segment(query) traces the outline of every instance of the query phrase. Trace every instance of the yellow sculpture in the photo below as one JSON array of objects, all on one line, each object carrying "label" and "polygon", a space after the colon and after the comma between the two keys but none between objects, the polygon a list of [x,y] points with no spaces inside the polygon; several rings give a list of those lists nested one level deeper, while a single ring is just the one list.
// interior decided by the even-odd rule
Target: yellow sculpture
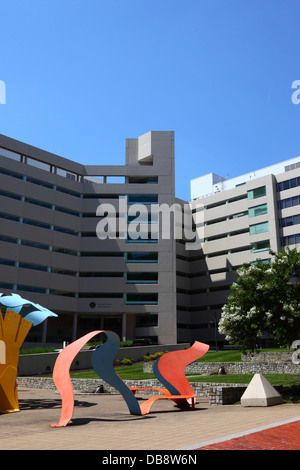
[{"label": "yellow sculpture", "polygon": [[4,320],[1,311],[0,314],[0,413],[6,413],[19,411],[19,406],[16,381],[18,370],[19,352],[20,348],[32,325],[32,323],[13,311],[6,310]]}]

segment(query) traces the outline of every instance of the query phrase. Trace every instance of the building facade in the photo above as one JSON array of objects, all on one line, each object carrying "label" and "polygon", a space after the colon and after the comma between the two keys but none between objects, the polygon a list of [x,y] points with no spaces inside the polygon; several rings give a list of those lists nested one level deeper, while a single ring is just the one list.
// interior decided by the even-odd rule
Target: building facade
[{"label": "building facade", "polygon": [[27,340],[49,342],[70,341],[92,330],[109,329],[116,331],[122,339],[132,339],[138,337],[149,337],[155,342],[167,344],[177,343],[176,318],[176,245],[173,238],[159,239],[158,234],[150,239],[131,239],[126,234],[114,233],[101,240],[96,232],[99,223],[108,214],[103,210],[108,208],[115,212],[116,225],[130,214],[129,208],[138,203],[150,208],[152,204],[173,204],[175,196],[174,185],[174,132],[150,132],[136,139],[126,139],[126,160],[124,166],[85,166],[0,135],[0,219],[0,264],[1,268],[0,287],[3,293],[17,292],[24,298],[37,303],[57,313],[59,318],[51,318],[40,327],[32,328]]},{"label": "building facade", "polygon": [[[0,136],[0,293],[14,292],[55,312],[59,317],[49,319],[40,326],[31,329],[27,340],[47,343],[73,340],[90,331],[103,329],[116,331],[122,339],[147,338],[158,344],[201,341],[217,347],[224,345],[224,337],[218,334],[218,322],[238,267],[260,258],[267,261],[271,258],[270,249],[276,252],[285,245],[300,246],[300,157],[232,179],[210,174],[191,180],[191,201],[181,201],[175,197],[174,156],[174,132],[150,132],[134,139],[126,139],[125,165],[83,165],[1,135]],[[187,206],[193,223],[190,228],[196,239],[190,238],[188,231],[178,236],[176,230],[186,226],[181,216]],[[177,209],[181,218],[174,216]]]},{"label": "building facade", "polygon": [[221,345],[225,342],[217,332],[216,326],[220,318],[222,306],[226,303],[231,284],[235,281],[235,272],[242,264],[249,265],[258,258],[267,261],[272,258],[270,251],[277,252],[284,246],[300,247],[300,156],[232,179],[226,179],[214,174],[205,175],[191,181],[191,204],[195,222],[201,244],[199,251],[191,251],[189,259],[189,277],[186,281],[186,290],[190,296],[189,314],[190,322],[188,326],[184,320],[185,316],[178,314],[179,337],[183,340],[193,340],[206,338],[211,344]]}]

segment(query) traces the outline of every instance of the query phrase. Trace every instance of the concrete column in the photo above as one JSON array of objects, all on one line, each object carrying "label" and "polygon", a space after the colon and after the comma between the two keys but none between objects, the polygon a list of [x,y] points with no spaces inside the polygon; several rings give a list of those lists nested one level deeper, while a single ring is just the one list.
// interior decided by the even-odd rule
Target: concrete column
[{"label": "concrete column", "polygon": [[46,343],[47,329],[47,319],[43,322],[42,329],[42,343]]},{"label": "concrete column", "polygon": [[125,341],[126,341],[126,313],[123,313],[122,316],[122,339],[120,340]]},{"label": "concrete column", "polygon": [[72,336],[72,341],[75,341],[77,338],[77,318],[78,316],[76,312],[73,317],[73,321]]}]

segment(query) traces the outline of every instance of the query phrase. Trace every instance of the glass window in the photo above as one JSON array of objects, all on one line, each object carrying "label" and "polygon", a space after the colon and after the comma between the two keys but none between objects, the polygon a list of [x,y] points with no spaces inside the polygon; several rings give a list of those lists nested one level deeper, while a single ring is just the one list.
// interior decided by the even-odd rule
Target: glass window
[{"label": "glass window", "polygon": [[31,225],[42,228],[49,229],[49,230],[51,229],[51,225],[42,222],[24,218],[23,221],[23,223]]},{"label": "glass window", "polygon": [[285,246],[289,245],[300,244],[300,234],[294,234],[289,236],[283,237],[281,239],[281,246]]},{"label": "glass window", "polygon": [[141,327],[158,326],[158,314],[156,313],[152,313],[154,314],[141,315],[137,315],[136,320],[136,327]]},{"label": "glass window", "polygon": [[277,188],[278,191],[282,191],[287,190],[294,187],[300,186],[300,177],[296,177],[289,180],[286,180],[282,182],[278,183]]},{"label": "glass window", "polygon": [[76,180],[77,175],[76,174],[65,170],[60,168],[56,168],[56,174],[67,178],[69,179]]},{"label": "glass window", "polygon": [[265,251],[269,249],[270,248],[270,244],[269,240],[265,240],[263,241],[259,241],[255,243],[251,244],[251,252],[254,253],[262,251]]},{"label": "glass window", "polygon": [[266,222],[262,223],[253,225],[250,226],[250,235],[253,235],[268,232],[269,228],[268,226],[268,222]]},{"label": "glass window", "polygon": [[154,183],[154,184],[158,183],[158,177],[156,176],[151,177],[143,176],[129,176],[128,181],[131,184],[149,184]]},{"label": "glass window", "polygon": [[156,252],[129,252],[126,254],[126,258],[127,262],[153,262],[158,262],[158,253]]},{"label": "glass window", "polygon": [[267,212],[267,204],[264,204],[250,208],[249,209],[248,213],[249,217],[254,217],[268,213]]},{"label": "glass window", "polygon": [[125,293],[126,299],[126,304],[157,304],[158,302],[158,294],[156,293],[127,293],[126,295]]},{"label": "glass window", "polygon": [[279,209],[282,209],[295,206],[300,204],[300,196],[298,195],[293,197],[284,199],[280,201],[279,202]]},{"label": "glass window", "polygon": [[45,266],[34,264],[22,262],[19,262],[19,267],[22,268],[36,270],[47,272],[48,270],[47,266]]},{"label": "glass window", "polygon": [[134,195],[129,195],[127,196],[127,200],[128,204],[133,204],[137,203],[144,204],[158,203],[158,194],[132,194]]},{"label": "glass window", "polygon": [[256,199],[262,197],[266,195],[266,188],[265,186],[261,186],[263,187],[256,188],[252,190],[248,191],[247,196],[249,201],[250,200]]},{"label": "glass window", "polygon": [[26,162],[27,164],[46,171],[51,171],[51,167],[50,165],[40,161],[27,157]]},{"label": "glass window", "polygon": [[6,157],[17,161],[21,161],[21,155],[12,151],[4,149],[5,148],[0,148],[0,155],[4,156]]},{"label": "glass window", "polygon": [[300,222],[300,214],[291,216],[288,217],[282,218],[280,222],[282,227],[286,227],[299,224]]},{"label": "glass window", "polygon": [[151,283],[158,283],[158,273],[156,272],[129,272],[127,273],[126,274],[126,282],[129,283],[141,284],[144,283],[144,284]]}]

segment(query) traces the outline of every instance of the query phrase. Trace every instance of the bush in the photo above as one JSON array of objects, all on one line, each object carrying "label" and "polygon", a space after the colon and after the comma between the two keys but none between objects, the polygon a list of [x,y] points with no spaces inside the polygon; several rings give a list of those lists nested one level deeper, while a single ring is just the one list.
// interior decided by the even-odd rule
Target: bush
[{"label": "bush", "polygon": [[133,360],[132,359],[124,358],[119,362],[123,365],[131,365],[133,364]]},{"label": "bush", "polygon": [[143,357],[142,360],[145,361],[153,361],[157,359],[163,355],[165,353],[161,352],[157,352],[153,354],[149,354]]}]

